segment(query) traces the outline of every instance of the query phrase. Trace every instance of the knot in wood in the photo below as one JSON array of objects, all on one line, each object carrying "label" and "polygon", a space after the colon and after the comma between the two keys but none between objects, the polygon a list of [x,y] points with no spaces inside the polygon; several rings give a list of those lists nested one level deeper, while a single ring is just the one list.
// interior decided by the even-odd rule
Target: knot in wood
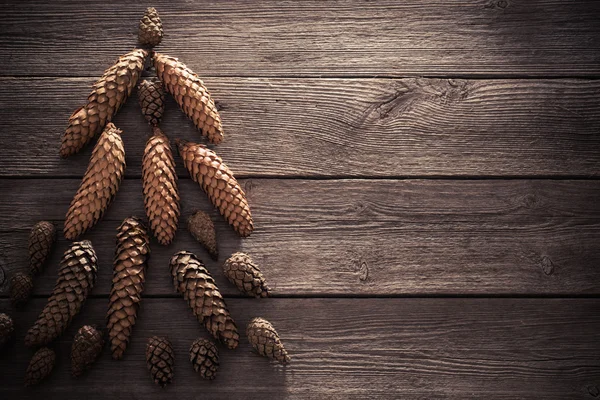
[{"label": "knot in wood", "polygon": [[542,270],[544,274],[548,276],[553,274],[555,266],[551,259],[547,256],[543,256],[540,261],[540,265]]},{"label": "knot in wood", "polygon": [[358,271],[359,275],[359,280],[363,282],[367,281],[369,275],[369,271],[368,266],[366,262],[362,260],[359,260],[359,267]]},{"label": "knot in wood", "polygon": [[596,398],[600,396],[600,391],[596,385],[590,385],[587,387],[588,391],[588,392],[591,396]]}]

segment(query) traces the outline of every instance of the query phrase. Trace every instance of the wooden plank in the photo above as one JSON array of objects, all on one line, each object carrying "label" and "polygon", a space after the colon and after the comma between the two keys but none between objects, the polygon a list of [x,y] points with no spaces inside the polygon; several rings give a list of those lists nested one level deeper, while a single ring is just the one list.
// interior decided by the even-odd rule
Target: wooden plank
[{"label": "wooden plank", "polygon": [[[159,50],[180,57],[204,75],[215,76],[422,76],[541,76],[600,75],[600,30],[598,22],[599,4],[585,0],[562,2],[539,0],[524,2],[500,0],[482,0],[467,2],[458,0],[430,1],[421,0],[364,2],[355,0],[329,2],[315,1],[292,2],[269,0],[249,2],[178,2],[157,0],[153,3],[161,14],[166,34]],[[140,4],[96,0],[86,2],[85,8],[74,9],[71,1],[4,1],[0,46],[4,75],[96,76],[118,55],[136,46],[137,26],[144,9]]]},{"label": "wooden plank", "polygon": [[[335,79],[271,79],[211,78],[207,82],[219,104],[225,125],[226,141],[215,149],[238,176],[398,177],[402,176],[598,176],[600,159],[600,80],[543,80]],[[0,79],[0,118],[4,121],[0,136],[4,154],[0,161],[0,176],[82,176],[92,149],[66,160],[58,158],[59,137],[64,131],[69,114],[85,99],[91,79]],[[149,131],[135,99],[131,99],[114,121],[124,130],[129,176],[139,176],[144,145]],[[202,141],[201,136],[173,102],[169,100],[163,128],[170,136]]]},{"label": "wooden plank", "polygon": [[[173,252],[184,249],[195,251],[204,259],[223,291],[229,295],[238,293],[222,276],[220,263],[234,251],[248,251],[264,271],[276,295],[447,295],[534,294],[589,295],[600,293],[600,201],[600,181],[496,180],[456,181],[436,180],[344,180],[336,181],[254,179],[244,181],[257,229],[249,239],[241,240],[210,206],[204,194],[191,180],[181,180],[182,210],[185,219],[198,207],[211,212],[218,231],[221,261],[213,263],[187,232],[183,223],[173,245],[165,248],[154,243],[146,294],[173,295],[167,264]],[[7,274],[26,265],[26,242],[29,228],[40,219],[50,219],[62,228],[64,214],[80,181],[74,179],[32,180],[0,180],[3,199],[0,205],[0,252]],[[127,179],[102,222],[86,237],[92,240],[97,249],[101,265],[95,294],[107,294],[110,288],[115,229],[124,217],[144,214],[140,180]],[[68,243],[62,239],[50,267],[37,281],[36,294],[47,295],[53,287],[59,258]]]}]

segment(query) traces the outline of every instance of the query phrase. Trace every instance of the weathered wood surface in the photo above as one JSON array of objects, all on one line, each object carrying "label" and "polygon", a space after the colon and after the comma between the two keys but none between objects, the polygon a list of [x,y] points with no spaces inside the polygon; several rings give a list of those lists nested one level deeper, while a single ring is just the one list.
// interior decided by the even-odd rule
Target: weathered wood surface
[{"label": "weathered wood surface", "polygon": [[134,2],[87,0],[84,9],[74,6],[73,1],[13,1],[3,1],[3,15],[0,28],[0,73],[5,76],[96,76],[117,56],[135,47],[138,20],[147,5],[157,6],[163,19],[166,35],[160,50],[183,59],[203,75],[216,76],[455,76],[596,76],[600,74],[600,29],[597,19],[600,7],[596,1],[508,0],[482,0],[466,2],[461,0],[428,1],[424,0],[367,2],[355,0],[325,2],[321,1],[200,2],[157,0],[145,5]]}]

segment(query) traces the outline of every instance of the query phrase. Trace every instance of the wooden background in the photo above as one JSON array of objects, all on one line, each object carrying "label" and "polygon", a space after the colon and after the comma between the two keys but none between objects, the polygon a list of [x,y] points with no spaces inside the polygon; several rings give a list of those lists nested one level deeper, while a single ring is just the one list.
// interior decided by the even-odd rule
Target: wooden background
[{"label": "wooden background", "polygon": [[[0,356],[0,399],[69,399],[237,398],[584,399],[600,398],[600,2],[537,0],[423,1],[162,1],[14,1],[1,1],[0,30],[0,309],[15,316],[18,334],[17,345]],[[159,51],[178,57],[203,77],[221,109],[227,140],[216,149],[240,179],[248,193],[257,229],[248,240],[238,239],[179,165],[183,218],[199,207],[210,212],[217,224],[221,259],[238,250],[248,251],[260,265],[273,289],[273,299],[242,298],[181,224],[175,243],[167,248],[154,244],[145,297],[129,350],[121,362],[111,360],[108,350],[90,372],[77,381],[69,376],[69,346],[75,330],[85,322],[104,326],[116,226],[128,215],[143,215],[140,175],[141,154],[149,130],[132,98],[113,121],[124,130],[128,167],[126,180],[104,220],[89,234],[100,259],[99,279],[91,298],[66,334],[56,344],[58,363],[52,376],[38,388],[21,389],[25,369],[32,352],[21,343],[54,285],[59,258],[69,244],[62,237],[44,274],[36,280],[35,297],[23,311],[12,310],[7,299],[9,275],[25,267],[28,229],[41,218],[62,227],[64,215],[86,167],[92,148],[65,161],[58,157],[59,140],[71,111],[83,103],[93,82],[120,55],[135,47],[138,20],[149,4],[159,8],[166,34]],[[290,367],[280,369],[252,353],[245,337],[236,351],[221,350],[222,367],[215,382],[201,381],[186,359],[190,342],[206,333],[172,289],[167,268],[170,255],[183,248],[197,252],[214,275],[241,330],[254,315],[272,320],[293,357]],[[177,357],[174,383],[164,391],[151,382],[144,361],[145,339],[154,334],[170,335]],[[201,140],[188,119],[169,100],[163,127],[168,136]]]}]

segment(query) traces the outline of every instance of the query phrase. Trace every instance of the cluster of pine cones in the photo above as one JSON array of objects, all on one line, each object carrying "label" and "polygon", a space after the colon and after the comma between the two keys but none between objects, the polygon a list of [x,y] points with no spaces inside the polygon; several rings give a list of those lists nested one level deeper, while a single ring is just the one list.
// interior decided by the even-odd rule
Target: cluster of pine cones
[{"label": "cluster of pine cones", "polygon": [[[65,158],[78,152],[96,136],[100,134],[80,186],[67,212],[63,231],[66,239],[75,240],[99,221],[117,193],[125,171],[125,152],[120,130],[110,121],[134,89],[150,55],[158,78],[143,80],[138,87],[138,99],[145,118],[153,129],[146,145],[142,162],[143,193],[149,230],[140,218],[128,217],[117,229],[114,269],[107,316],[108,339],[113,359],[122,359],[130,340],[140,304],[150,255],[150,233],[163,245],[169,245],[174,239],[180,216],[179,196],[175,163],[168,137],[159,127],[163,112],[165,91],[170,93],[185,113],[211,144],[218,144],[224,139],[222,123],[214,102],[200,78],[177,59],[153,51],[152,47],[160,43],[163,36],[162,24],[156,10],[149,7],[139,24],[139,41],[142,46],[120,57],[94,85],[85,105],[72,114],[61,144],[60,155]],[[48,345],[64,333],[75,315],[80,312],[96,281],[98,261],[91,241],[73,242],[62,258],[55,287],[40,315],[25,337],[25,345],[37,349],[26,372],[25,385],[35,385],[51,373],[56,356]],[[199,321],[215,339],[230,349],[238,347],[240,335],[223,297],[203,262],[192,252],[180,251],[171,257],[170,268],[175,290],[182,295]],[[201,144],[175,139],[179,154],[192,179],[200,185],[214,205],[240,236],[248,237],[254,229],[247,197],[233,174],[216,153]],[[27,273],[18,272],[11,279],[11,297],[15,306],[22,306],[30,297],[33,287],[33,277],[42,270],[50,255],[56,239],[55,226],[46,220],[34,225],[29,238],[29,267]],[[268,297],[269,289],[259,268],[246,253],[235,253],[223,263],[223,274],[242,292],[253,297]],[[104,346],[104,335],[95,326],[85,325],[76,332],[71,349],[72,375],[78,377],[99,357]],[[253,318],[247,326],[246,334],[250,343],[259,354],[286,364],[290,358],[273,326],[263,318]],[[148,339],[146,352],[147,366],[155,382],[163,386],[171,382],[173,374],[174,352],[169,339],[163,336],[155,336]],[[215,342],[198,337],[191,345],[189,353],[193,367],[204,379],[215,379],[219,364],[219,353]],[[188,230],[202,244],[213,259],[219,259],[214,223],[206,213],[198,211],[188,219]],[[14,323],[8,315],[0,313],[0,349],[14,337]]]}]

